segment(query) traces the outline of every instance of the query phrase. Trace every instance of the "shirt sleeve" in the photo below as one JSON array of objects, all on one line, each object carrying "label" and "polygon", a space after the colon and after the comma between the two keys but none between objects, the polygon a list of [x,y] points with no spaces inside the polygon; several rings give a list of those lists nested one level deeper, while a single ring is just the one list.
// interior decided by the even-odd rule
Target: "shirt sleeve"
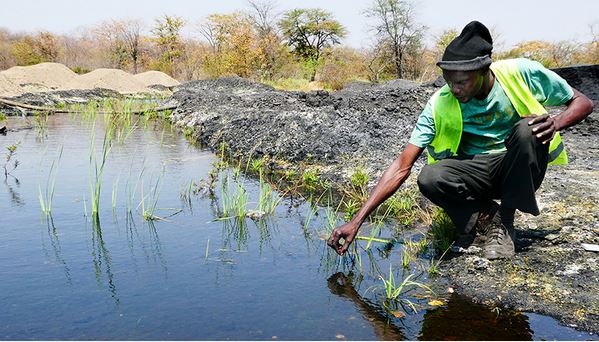
[{"label": "shirt sleeve", "polygon": [[518,59],[518,66],[525,81],[538,101],[545,106],[556,106],[563,105],[572,99],[574,94],[572,88],[564,79],[554,72],[544,67],[538,62],[526,59]]},{"label": "shirt sleeve", "polygon": [[432,105],[430,100],[429,100],[420,115],[410,137],[409,142],[410,143],[421,148],[426,148],[432,141],[435,135],[435,129],[432,110]]}]

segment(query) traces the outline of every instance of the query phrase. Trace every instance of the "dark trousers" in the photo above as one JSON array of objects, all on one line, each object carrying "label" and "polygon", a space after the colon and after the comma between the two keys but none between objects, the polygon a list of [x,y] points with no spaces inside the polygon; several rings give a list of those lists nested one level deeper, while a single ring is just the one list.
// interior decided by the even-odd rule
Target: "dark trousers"
[{"label": "dark trousers", "polygon": [[547,168],[548,154],[548,144],[542,144],[533,134],[527,119],[521,119],[512,129],[505,142],[507,151],[502,153],[476,155],[467,159],[452,158],[442,160],[434,164],[427,165],[423,168],[418,177],[418,183],[421,193],[435,204],[445,209],[459,231],[469,232],[476,222],[479,213],[488,210],[491,200],[500,198],[502,207],[516,209],[537,216],[539,212],[535,196],[535,192],[542,183]]}]

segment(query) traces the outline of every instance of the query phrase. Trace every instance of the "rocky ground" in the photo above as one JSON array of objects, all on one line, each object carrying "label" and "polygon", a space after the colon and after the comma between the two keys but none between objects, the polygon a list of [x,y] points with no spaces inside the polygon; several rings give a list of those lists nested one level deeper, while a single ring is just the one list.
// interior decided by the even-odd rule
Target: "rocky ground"
[{"label": "rocky ground", "polygon": [[[397,157],[407,142],[417,117],[427,100],[443,82],[420,85],[400,80],[374,86],[361,83],[355,83],[338,92],[284,92],[239,78],[225,78],[190,82],[178,87],[166,105],[178,105],[169,118],[191,139],[217,151],[224,142],[227,151],[233,158],[265,158],[266,164],[275,174],[299,177],[307,170],[311,170],[321,181],[336,187],[346,187],[350,177],[359,167],[368,172],[371,187],[392,160]],[[537,217],[522,215],[517,218],[516,225],[519,236],[517,243],[518,255],[511,260],[489,261],[474,254],[454,255],[442,265],[443,272],[458,291],[478,301],[496,306],[543,313],[556,317],[563,322],[595,333],[599,332],[599,253],[583,250],[581,243],[599,244],[599,126],[599,114],[596,110],[586,121],[563,133],[571,162],[569,166],[551,168],[538,194],[542,214]],[[48,95],[26,94],[16,100],[38,105],[77,102],[81,99],[110,96],[97,91],[54,92]],[[592,66],[582,71],[571,68],[557,71],[599,104],[597,92],[599,66]],[[418,162],[406,186],[413,186],[415,177],[425,161],[423,156]]]}]

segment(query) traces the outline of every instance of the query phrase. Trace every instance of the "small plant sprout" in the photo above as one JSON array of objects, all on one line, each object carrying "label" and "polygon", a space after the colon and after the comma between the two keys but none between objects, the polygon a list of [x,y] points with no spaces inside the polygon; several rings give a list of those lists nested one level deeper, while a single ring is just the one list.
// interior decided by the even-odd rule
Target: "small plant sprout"
[{"label": "small plant sprout", "polygon": [[319,185],[319,180],[318,171],[315,169],[306,169],[302,174],[302,187],[309,192],[312,192],[316,190]]},{"label": "small plant sprout", "polygon": [[439,269],[439,267],[446,253],[450,250],[451,246],[450,245],[443,253],[435,262],[434,258],[431,258],[430,263],[430,265],[428,269],[428,273],[431,274],[440,275],[442,274]]},{"label": "small plant sprout", "polygon": [[[18,167],[20,163],[19,162],[15,157],[17,153],[17,149],[20,142],[18,142],[11,145],[7,146],[6,160],[3,166],[4,170],[5,180],[10,174],[12,177],[12,172]],[[12,165],[8,165],[12,162]]]},{"label": "small plant sprout", "polygon": [[[142,214],[142,218],[147,221],[152,221],[157,220],[166,221],[166,218],[177,214],[182,211],[182,209],[174,208],[158,208],[157,206],[162,186],[162,174],[164,173],[164,169],[163,169],[160,176],[158,176],[156,181],[153,187],[151,187],[149,193],[144,196],[144,191],[143,180],[141,186],[141,201],[137,208],[141,207]],[[169,210],[174,212],[166,217],[161,217],[156,215],[157,210]],[[148,201],[147,206],[146,201]]]},{"label": "small plant sprout", "polygon": [[383,287],[385,291],[386,299],[390,301],[395,301],[399,300],[409,305],[415,313],[417,311],[415,305],[409,299],[405,298],[398,298],[417,288],[421,288],[428,292],[432,292],[429,286],[419,282],[411,280],[414,276],[414,274],[410,274],[405,277],[401,282],[402,283],[397,283],[393,274],[392,266],[390,263],[389,268],[389,275],[386,280],[381,274],[379,277],[383,283]]}]

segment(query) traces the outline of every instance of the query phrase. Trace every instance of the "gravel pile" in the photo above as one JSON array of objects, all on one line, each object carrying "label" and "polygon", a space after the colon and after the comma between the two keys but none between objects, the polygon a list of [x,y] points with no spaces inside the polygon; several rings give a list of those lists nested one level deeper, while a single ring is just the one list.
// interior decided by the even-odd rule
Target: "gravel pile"
[{"label": "gravel pile", "polygon": [[159,86],[172,87],[180,85],[180,82],[166,74],[162,72],[158,71],[148,71],[134,75],[134,79],[142,84],[147,87],[159,85]]},{"label": "gravel pile", "polygon": [[0,73],[0,96],[9,97],[17,95],[23,93],[23,89],[19,86],[15,84],[8,78],[4,75],[5,74]]},{"label": "gravel pile", "polygon": [[40,63],[40,64],[29,66],[16,66],[1,72],[0,73],[8,78],[13,83],[20,86],[34,86],[27,89],[28,90],[40,90],[42,91],[58,89],[64,84],[77,77],[77,74],[64,65],[59,63]]},{"label": "gravel pile", "polygon": [[72,79],[64,83],[61,88],[64,90],[100,88],[114,90],[123,93],[138,93],[149,92],[149,90],[143,83],[139,81],[131,74],[118,69],[110,69],[100,68]]}]

